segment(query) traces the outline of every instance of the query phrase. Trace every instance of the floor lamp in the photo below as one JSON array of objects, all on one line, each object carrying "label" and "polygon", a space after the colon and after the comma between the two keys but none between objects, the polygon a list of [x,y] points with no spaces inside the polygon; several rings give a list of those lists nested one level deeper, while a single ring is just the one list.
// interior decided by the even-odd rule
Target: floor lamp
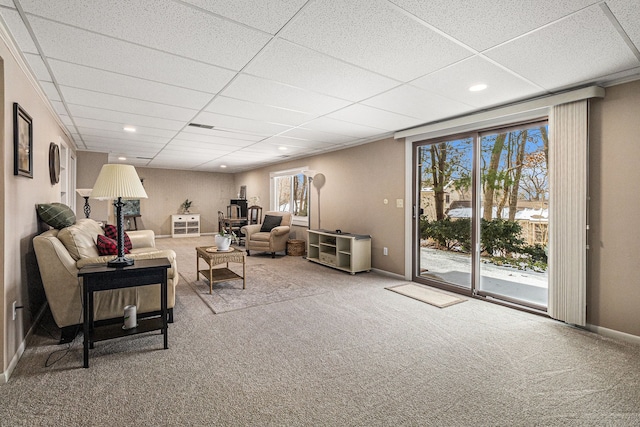
[{"label": "floor lamp", "polygon": [[91,195],[92,189],[76,189],[77,194],[84,198],[85,201],[83,209],[86,218],[90,218],[91,208],[88,201]]},{"label": "floor lamp", "polygon": [[124,253],[124,231],[122,210],[123,204],[122,199],[139,199],[148,197],[140,179],[135,169],[132,165],[117,164],[104,164],[91,192],[91,197],[100,200],[115,200],[114,205],[116,209],[117,227],[117,257],[106,264],[110,267],[120,268],[134,264],[134,260],[126,257]]}]

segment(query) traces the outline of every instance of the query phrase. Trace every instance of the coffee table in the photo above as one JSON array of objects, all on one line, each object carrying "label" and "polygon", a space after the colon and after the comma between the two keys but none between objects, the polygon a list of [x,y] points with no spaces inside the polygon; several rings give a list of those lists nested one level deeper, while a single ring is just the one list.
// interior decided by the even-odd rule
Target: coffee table
[{"label": "coffee table", "polygon": [[[208,247],[196,247],[197,259],[196,257],[197,278],[201,274],[209,281],[210,295],[213,289],[213,284],[226,281],[239,279],[243,279],[243,289],[246,289],[246,251],[231,247],[230,246],[229,251],[217,251],[215,246]],[[229,269],[229,262],[243,263],[243,272],[241,276]],[[208,269],[200,269],[200,259],[202,259],[208,264]],[[215,266],[226,263],[226,267],[218,268],[213,268]]]}]

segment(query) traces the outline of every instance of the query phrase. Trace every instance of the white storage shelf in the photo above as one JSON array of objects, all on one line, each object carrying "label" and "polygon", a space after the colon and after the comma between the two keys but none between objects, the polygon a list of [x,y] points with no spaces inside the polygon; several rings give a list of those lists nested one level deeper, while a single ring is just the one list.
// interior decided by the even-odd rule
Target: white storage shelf
[{"label": "white storage shelf", "polygon": [[371,237],[369,236],[350,234],[339,234],[328,231],[316,230],[308,230],[307,243],[307,260],[328,266],[354,274],[363,271],[370,271],[371,267]]},{"label": "white storage shelf", "polygon": [[171,233],[172,237],[200,237],[200,214],[187,214],[185,215],[171,215]]}]

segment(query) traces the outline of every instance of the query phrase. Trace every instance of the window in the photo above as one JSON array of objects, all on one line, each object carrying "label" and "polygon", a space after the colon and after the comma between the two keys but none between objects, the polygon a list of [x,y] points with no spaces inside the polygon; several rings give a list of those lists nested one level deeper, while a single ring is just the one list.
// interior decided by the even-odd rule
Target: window
[{"label": "window", "polygon": [[304,226],[308,225],[308,197],[309,179],[304,173],[308,168],[295,169],[276,172],[271,174],[271,209],[275,211],[286,212],[290,212],[293,216],[293,224]]}]

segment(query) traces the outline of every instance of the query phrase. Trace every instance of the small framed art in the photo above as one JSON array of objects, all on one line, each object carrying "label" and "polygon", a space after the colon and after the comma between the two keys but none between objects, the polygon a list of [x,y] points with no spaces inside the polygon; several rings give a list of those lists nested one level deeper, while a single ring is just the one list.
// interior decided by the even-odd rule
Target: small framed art
[{"label": "small framed art", "polygon": [[18,103],[14,103],[14,175],[19,175],[33,178],[33,128],[32,119]]}]

